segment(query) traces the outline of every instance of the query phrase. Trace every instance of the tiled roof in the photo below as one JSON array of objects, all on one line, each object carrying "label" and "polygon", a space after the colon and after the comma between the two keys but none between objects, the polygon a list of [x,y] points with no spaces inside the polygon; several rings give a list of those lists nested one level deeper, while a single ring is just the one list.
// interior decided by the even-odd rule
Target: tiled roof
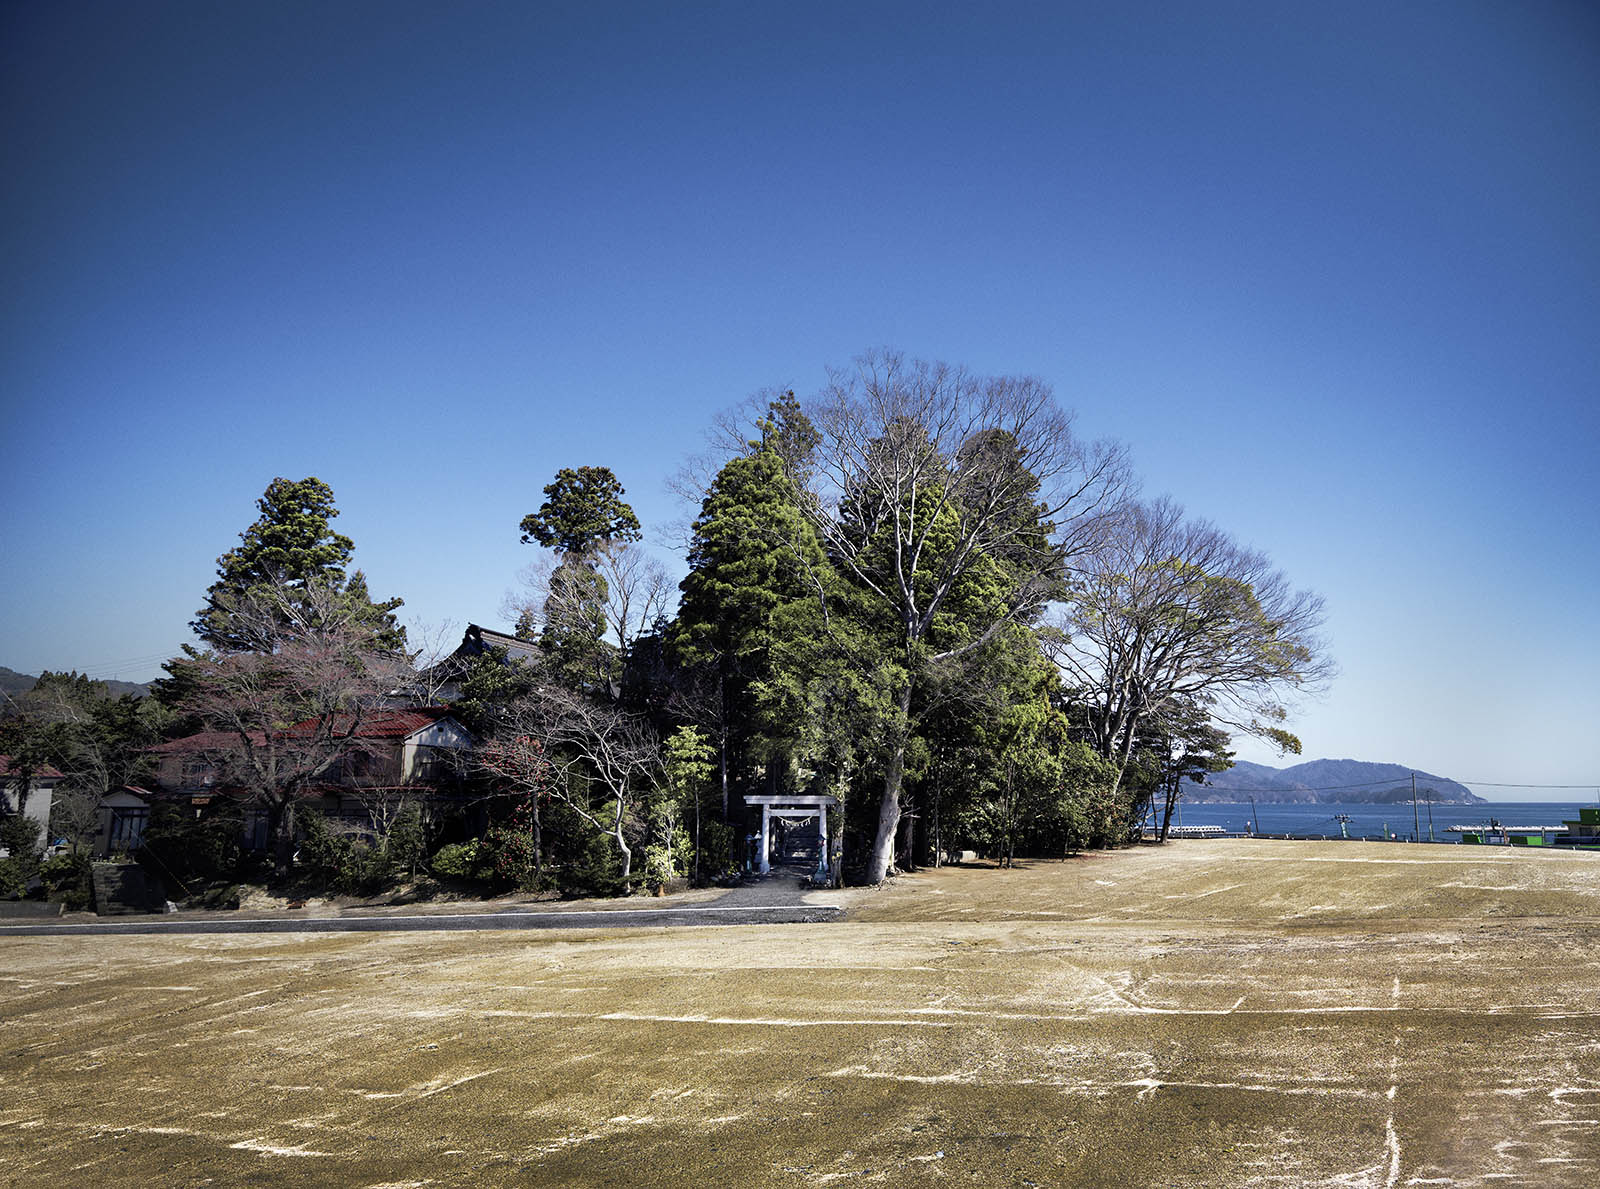
[{"label": "tiled roof", "polygon": [[[366,720],[355,732],[357,738],[404,738],[432,724],[449,715],[449,708],[435,706],[382,712]],[[313,725],[314,719],[296,726],[295,730],[308,729]],[[341,729],[348,729],[344,724],[340,724]]]},{"label": "tiled roof", "polygon": [[[239,737],[236,733],[223,731],[207,731],[169,741],[150,747],[148,751],[158,754],[180,754],[233,749],[239,745]],[[258,733],[252,736],[255,742],[262,742],[265,736]]]},{"label": "tiled roof", "polygon": [[465,632],[462,645],[457,649],[457,654],[478,655],[491,646],[506,649],[509,659],[529,659],[537,656],[538,646],[535,642],[522,639],[473,624],[469,624]]},{"label": "tiled roof", "polygon": [[[64,774],[50,765],[43,765],[34,768],[34,778],[39,779],[64,779]],[[0,778],[9,778],[12,773],[10,756],[0,754]]]}]

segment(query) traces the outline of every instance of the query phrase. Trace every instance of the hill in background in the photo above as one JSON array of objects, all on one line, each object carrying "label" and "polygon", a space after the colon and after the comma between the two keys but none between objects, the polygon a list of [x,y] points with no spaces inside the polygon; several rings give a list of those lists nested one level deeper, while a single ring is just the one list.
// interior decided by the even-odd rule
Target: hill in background
[{"label": "hill in background", "polygon": [[1485,800],[1455,781],[1396,764],[1325,758],[1282,769],[1241,761],[1226,771],[1209,774],[1206,785],[1186,785],[1184,799],[1193,802],[1239,802],[1251,798],[1264,803],[1363,803],[1376,804],[1409,803],[1412,797],[1412,776],[1415,771],[1417,800],[1443,804],[1483,804]]},{"label": "hill in background", "polygon": [[[36,675],[22,674],[4,666],[0,666],[0,694],[15,696],[31,691],[38,679]],[[114,697],[130,694],[141,697],[149,694],[150,686],[146,683],[135,683],[113,680],[105,680],[100,683],[108,687],[109,693]]]}]

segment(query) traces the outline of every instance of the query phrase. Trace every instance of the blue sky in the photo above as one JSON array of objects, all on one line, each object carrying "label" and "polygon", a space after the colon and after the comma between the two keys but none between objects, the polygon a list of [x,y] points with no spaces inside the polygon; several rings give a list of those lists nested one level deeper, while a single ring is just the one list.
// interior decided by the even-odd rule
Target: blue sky
[{"label": "blue sky", "polygon": [[1085,435],[1125,441],[1150,495],[1166,493],[1272,556],[1297,583],[1323,593],[1341,678],[1293,720],[1307,754],[1401,762],[1470,782],[1600,784],[1600,410],[1600,14],[1584,3],[1037,5],[293,4],[11,3],[0,9],[1,212],[0,422],[4,427],[0,664],[147,679],[187,636],[185,624],[270,479],[314,474],[331,483],[375,595],[401,594],[415,620],[491,623],[531,553],[516,528],[559,466],[611,465],[659,542],[681,510],[664,487],[718,410],[768,385],[815,392],[830,366],[877,346],[1050,381]]}]

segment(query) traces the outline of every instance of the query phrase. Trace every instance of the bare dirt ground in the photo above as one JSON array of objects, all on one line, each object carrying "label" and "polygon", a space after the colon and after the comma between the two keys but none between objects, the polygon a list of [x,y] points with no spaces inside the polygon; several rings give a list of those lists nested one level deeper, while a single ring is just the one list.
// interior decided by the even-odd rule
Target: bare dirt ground
[{"label": "bare dirt ground", "polygon": [[1460,847],[1227,840],[1180,843],[1007,871],[953,869],[905,877],[878,893],[818,893],[813,900],[850,906],[843,924],[560,932],[3,938],[0,954],[0,1183],[24,1185],[1138,1185],[1600,1184],[1600,856]]}]

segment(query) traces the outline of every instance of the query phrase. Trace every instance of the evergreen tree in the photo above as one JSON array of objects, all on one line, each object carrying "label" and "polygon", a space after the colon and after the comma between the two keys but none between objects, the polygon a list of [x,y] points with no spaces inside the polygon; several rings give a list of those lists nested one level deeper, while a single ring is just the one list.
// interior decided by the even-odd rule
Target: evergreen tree
[{"label": "evergreen tree", "polygon": [[765,441],[746,454],[731,459],[713,480],[696,521],[678,617],[669,634],[670,645],[680,665],[703,667],[714,682],[718,743],[722,756],[725,814],[728,800],[728,770],[747,758],[764,761],[773,777],[792,755],[803,717],[795,703],[801,685],[781,679],[780,667],[796,658],[795,635],[814,628],[814,589],[827,569],[819,542],[799,508],[785,462]]},{"label": "evergreen tree", "polygon": [[[380,649],[397,653],[405,646],[405,633],[393,614],[403,603],[397,598],[374,604],[361,571],[345,574],[354,547],[351,539],[333,531],[329,521],[338,515],[331,487],[313,476],[297,481],[275,477],[257,503],[259,518],[240,535],[241,543],[217,559],[218,575],[191,627],[206,645],[221,652],[258,651],[262,642],[241,633],[240,611],[256,589],[270,587],[304,591],[313,585],[340,590],[360,623],[371,631]],[[282,599],[287,615],[307,614],[324,600]],[[243,621],[255,622],[253,616],[243,616]]]},{"label": "evergreen tree", "polygon": [[547,498],[538,511],[525,516],[521,523],[522,543],[535,543],[569,556],[582,556],[598,543],[609,541],[619,542],[640,540],[642,535],[639,522],[631,507],[622,500],[624,489],[610,468],[585,466],[575,469],[563,468],[543,490]]}]

